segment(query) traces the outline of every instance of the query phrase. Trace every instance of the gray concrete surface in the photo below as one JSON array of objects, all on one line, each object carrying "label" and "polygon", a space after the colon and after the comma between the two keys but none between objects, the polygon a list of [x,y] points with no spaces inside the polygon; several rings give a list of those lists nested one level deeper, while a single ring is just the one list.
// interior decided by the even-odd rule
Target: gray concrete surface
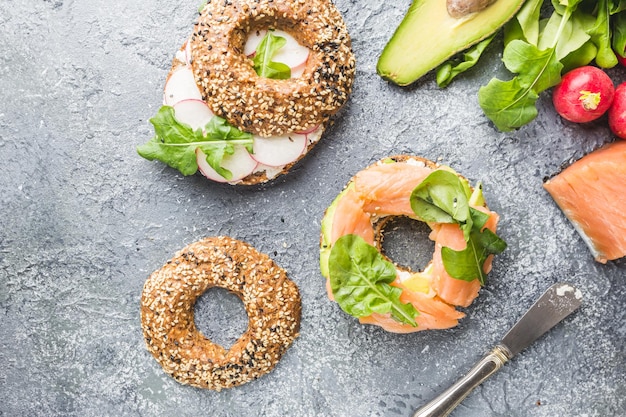
[{"label": "gray concrete surface", "polygon": [[[564,279],[580,287],[586,298],[583,307],[474,392],[453,415],[458,416],[626,416],[625,335],[624,317],[626,263],[622,260],[603,265],[595,263],[582,241],[542,187],[543,178],[556,172],[561,165],[613,139],[604,120],[583,127],[564,122],[552,110],[549,94],[542,95],[538,120],[514,133],[498,133],[482,114],[476,99],[477,89],[495,75],[506,76],[500,61],[501,43],[496,41],[478,67],[443,91],[435,86],[432,74],[408,89],[393,87],[375,75],[376,58],[410,3],[336,0],[352,35],[359,68],[350,102],[316,149],[289,174],[263,187],[239,188],[211,183],[198,176],[186,178],[159,163],[147,162],[134,149],[153,135],[148,120],[160,105],[163,82],[173,54],[189,33],[198,3],[170,0],[157,1],[3,0],[0,4],[0,394],[0,416],[406,416],[465,372],[551,283]],[[323,211],[352,175],[376,159],[398,153],[413,153],[448,164],[474,181],[483,180],[489,205],[502,215],[500,232],[510,246],[495,262],[492,275],[459,327],[444,331],[397,335],[359,324],[327,299],[318,266],[318,234]],[[182,386],[166,375],[145,348],[140,329],[139,300],[144,279],[183,246],[204,236],[226,234],[249,242],[284,266],[301,290],[303,301],[302,334],[273,372],[252,383],[219,393]],[[231,344],[246,325],[237,299],[217,290],[202,298],[197,306],[199,327],[218,340]],[[412,243],[399,236],[395,244],[399,259]],[[610,71],[616,82],[626,80],[624,69]]]}]

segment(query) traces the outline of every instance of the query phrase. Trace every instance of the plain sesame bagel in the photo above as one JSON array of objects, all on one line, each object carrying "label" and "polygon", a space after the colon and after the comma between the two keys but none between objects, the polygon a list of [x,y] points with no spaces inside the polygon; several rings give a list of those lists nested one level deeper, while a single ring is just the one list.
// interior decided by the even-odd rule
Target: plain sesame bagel
[{"label": "plain sesame bagel", "polygon": [[[187,245],[160,269],[151,274],[144,286],[141,301],[141,319],[143,332],[148,349],[167,373],[181,383],[216,390],[233,387],[251,381],[271,371],[290,345],[298,335],[300,320],[301,304],[298,288],[271,259],[244,242],[227,237],[212,237]],[[228,350],[208,339],[198,331],[194,322],[194,305],[199,296],[212,286],[222,287],[241,297],[249,320],[248,330]]]},{"label": "plain sesame bagel", "polygon": [[[343,18],[332,2],[325,0],[227,0],[223,1],[209,1],[202,10],[191,37],[191,62],[195,78],[203,97],[213,112],[241,129],[263,137],[277,136],[296,131],[306,131],[324,123],[345,104],[351,91],[355,70],[355,59],[351,49],[351,41]],[[302,76],[285,80],[275,80],[258,76],[242,50],[247,37],[253,30],[269,29],[282,29],[292,35],[299,43],[310,49],[311,53]]]}]

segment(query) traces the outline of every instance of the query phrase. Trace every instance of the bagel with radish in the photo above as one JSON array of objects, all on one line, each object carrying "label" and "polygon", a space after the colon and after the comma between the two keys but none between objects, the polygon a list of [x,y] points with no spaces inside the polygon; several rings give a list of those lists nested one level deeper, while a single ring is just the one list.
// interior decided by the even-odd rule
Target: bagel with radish
[{"label": "bagel with radish", "polygon": [[150,121],[154,125],[155,137],[137,149],[139,154],[148,160],[159,160],[178,170],[184,175],[192,175],[198,171],[211,180],[233,184],[256,184],[265,182],[285,173],[319,141],[328,122],[346,103],[351,92],[355,71],[355,60],[346,26],[340,13],[329,0],[305,2],[294,0],[234,0],[225,2],[208,2],[202,9],[191,35],[176,53],[164,87],[164,104]]}]

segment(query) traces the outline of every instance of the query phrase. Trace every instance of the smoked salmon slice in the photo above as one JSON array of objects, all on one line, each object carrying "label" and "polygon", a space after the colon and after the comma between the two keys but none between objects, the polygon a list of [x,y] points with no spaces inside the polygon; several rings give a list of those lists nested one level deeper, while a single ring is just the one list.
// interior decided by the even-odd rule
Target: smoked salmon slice
[{"label": "smoked salmon slice", "polygon": [[560,173],[544,183],[544,187],[550,194],[565,215],[571,222],[591,251],[596,261],[603,263],[626,256],[626,141],[618,141],[605,146],[585,156],[572,164]]},{"label": "smoked salmon slice", "polygon": [[403,215],[411,217],[415,216],[410,204],[409,198],[413,189],[423,181],[433,170],[424,164],[396,163],[383,163],[378,165],[374,165],[356,174],[354,179],[355,191],[360,194],[363,201],[363,210],[380,216],[391,215]]}]

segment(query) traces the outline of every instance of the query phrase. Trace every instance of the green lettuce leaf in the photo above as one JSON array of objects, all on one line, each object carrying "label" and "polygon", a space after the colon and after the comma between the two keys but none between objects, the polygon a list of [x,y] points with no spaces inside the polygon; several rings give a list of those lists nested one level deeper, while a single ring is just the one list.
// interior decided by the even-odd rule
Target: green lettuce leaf
[{"label": "green lettuce leaf", "polygon": [[411,303],[402,303],[399,299],[402,289],[388,285],[396,279],[396,271],[395,266],[381,255],[376,248],[366,243],[364,239],[356,235],[349,234],[339,238],[332,247],[329,259],[330,286],[336,301],[345,312],[355,317],[364,317],[376,313],[383,314],[390,313],[392,318],[402,323],[418,326],[414,318],[419,314]]}]

